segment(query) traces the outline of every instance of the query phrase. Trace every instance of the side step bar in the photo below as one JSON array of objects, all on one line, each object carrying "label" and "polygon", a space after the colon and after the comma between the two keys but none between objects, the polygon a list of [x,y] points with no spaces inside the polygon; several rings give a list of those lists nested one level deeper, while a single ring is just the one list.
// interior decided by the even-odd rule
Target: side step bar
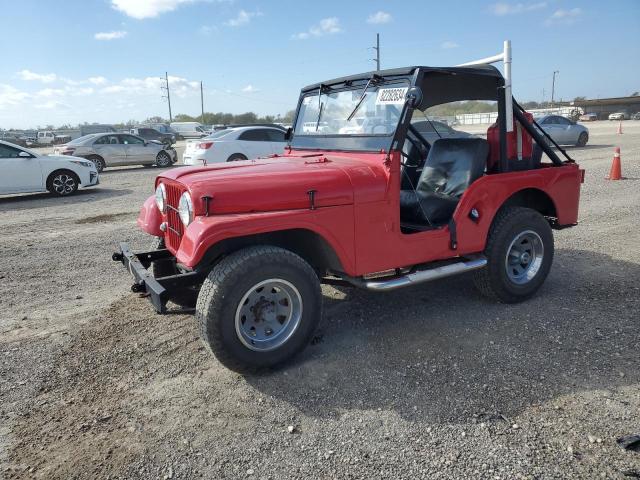
[{"label": "side step bar", "polygon": [[347,280],[354,285],[374,291],[390,291],[405,287],[435,280],[479,269],[485,267],[487,263],[486,257],[481,256],[470,259],[430,269],[422,270],[385,280],[365,280],[352,278]]}]

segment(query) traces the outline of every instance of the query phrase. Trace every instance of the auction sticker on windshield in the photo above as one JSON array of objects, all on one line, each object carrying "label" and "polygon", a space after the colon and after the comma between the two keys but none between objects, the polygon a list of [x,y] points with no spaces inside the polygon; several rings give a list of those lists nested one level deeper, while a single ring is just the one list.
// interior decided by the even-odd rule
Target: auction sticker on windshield
[{"label": "auction sticker on windshield", "polygon": [[378,90],[377,95],[376,101],[376,105],[400,105],[404,104],[407,91],[408,91],[408,86],[403,88],[386,88]]}]

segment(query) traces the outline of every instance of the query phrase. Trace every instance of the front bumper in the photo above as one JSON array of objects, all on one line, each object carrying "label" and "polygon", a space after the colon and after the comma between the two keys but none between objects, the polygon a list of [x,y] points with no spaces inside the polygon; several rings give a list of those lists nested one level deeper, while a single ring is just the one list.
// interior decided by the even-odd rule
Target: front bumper
[{"label": "front bumper", "polygon": [[119,243],[119,251],[113,253],[112,257],[113,261],[121,262],[134,278],[134,282],[130,289],[135,293],[146,293],[157,313],[166,313],[166,305],[173,297],[202,282],[205,277],[201,273],[194,271],[158,278],[154,278],[149,269],[153,262],[158,261],[176,260],[167,249],[160,249],[147,252],[132,252],[127,243]]}]

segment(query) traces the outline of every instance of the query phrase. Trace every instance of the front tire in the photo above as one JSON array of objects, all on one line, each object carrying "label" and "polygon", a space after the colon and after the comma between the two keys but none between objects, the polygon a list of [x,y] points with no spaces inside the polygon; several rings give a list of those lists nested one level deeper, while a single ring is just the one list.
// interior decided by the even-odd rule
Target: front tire
[{"label": "front tire", "polygon": [[587,144],[588,140],[588,134],[585,132],[582,132],[579,136],[576,145],[580,147],[584,147]]},{"label": "front tire", "polygon": [[201,288],[196,307],[196,317],[200,325],[203,338],[219,361],[228,368],[241,373],[276,366],[293,356],[305,347],[309,341],[321,317],[322,299],[318,277],[310,265],[297,255],[287,250],[271,246],[256,246],[243,249],[224,258],[213,268]]},{"label": "front tire", "polygon": [[488,263],[486,267],[474,273],[474,281],[479,291],[486,296],[504,303],[515,303],[523,301],[534,295],[541,286],[549,273],[553,259],[554,249],[553,235],[549,223],[541,214],[534,210],[522,207],[509,207],[500,211],[495,218],[490,231],[485,250]]},{"label": "front tire", "polygon": [[48,177],[46,186],[48,191],[55,196],[68,196],[73,194],[78,190],[79,184],[79,179],[75,173],[67,170],[59,170],[54,172]]},{"label": "front tire", "polygon": [[155,163],[157,167],[164,168],[168,167],[172,165],[172,160],[168,153],[164,151],[162,151],[157,154],[156,161]]}]

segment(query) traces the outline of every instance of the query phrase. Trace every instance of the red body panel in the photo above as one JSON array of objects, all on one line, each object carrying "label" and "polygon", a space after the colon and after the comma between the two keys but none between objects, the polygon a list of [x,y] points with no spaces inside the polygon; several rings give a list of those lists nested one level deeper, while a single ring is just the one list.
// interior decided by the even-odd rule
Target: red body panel
[{"label": "red body panel", "polygon": [[[395,151],[388,161],[385,153],[341,152],[294,152],[279,157],[210,166],[203,168],[179,168],[162,175],[183,184],[192,195],[196,219],[185,231],[179,249],[173,252],[180,263],[188,267],[196,267],[209,248],[224,239],[287,229],[306,229],[321,235],[334,250],[342,265],[344,272],[353,276],[483,251],[490,225],[496,212],[509,197],[520,190],[534,188],[547,193],[555,205],[560,225],[576,224],[581,174],[576,164],[501,174],[486,175],[472,184],[462,197],[454,214],[457,227],[458,249],[450,249],[450,232],[447,226],[419,233],[405,234],[400,231],[400,155]],[[151,208],[147,200],[138,223],[149,233],[156,234],[159,229],[152,227],[163,219]],[[204,216],[203,195],[212,197],[209,216]],[[309,190],[316,190],[316,210],[310,209]],[[477,223],[468,216],[473,207],[481,213]]]},{"label": "red body panel", "polygon": [[164,234],[160,229],[160,225],[163,220],[162,215],[157,207],[154,195],[151,195],[144,203],[141,209],[137,222],[138,226],[144,231],[151,235],[160,237]]}]

